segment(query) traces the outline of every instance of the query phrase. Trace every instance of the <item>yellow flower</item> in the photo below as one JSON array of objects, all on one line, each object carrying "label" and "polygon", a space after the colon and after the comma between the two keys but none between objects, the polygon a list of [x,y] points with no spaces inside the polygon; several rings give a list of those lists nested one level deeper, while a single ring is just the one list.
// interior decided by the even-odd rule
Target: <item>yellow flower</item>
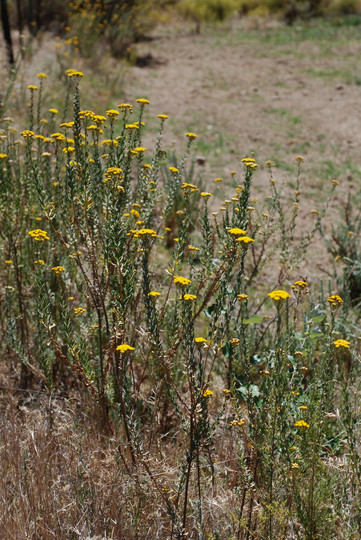
[{"label": "yellow flower", "polygon": [[111,118],[114,118],[118,116],[119,114],[120,113],[116,110],[114,109],[110,109],[106,111],[107,116]]},{"label": "yellow flower", "polygon": [[28,233],[34,240],[43,242],[45,240],[49,240],[49,237],[46,235],[48,234],[47,232],[40,229],[36,229],[36,230],[29,231]]},{"label": "yellow flower", "polygon": [[61,266],[55,266],[57,267],[52,267],[52,269],[51,270],[55,272],[57,274],[61,273],[65,271],[65,268]]},{"label": "yellow flower", "polygon": [[80,315],[85,313],[85,309],[81,307],[76,307],[78,308],[74,308],[74,311],[76,315]]},{"label": "yellow flower", "polygon": [[13,261],[11,260],[5,260],[5,263],[9,265],[12,265],[13,263]]},{"label": "yellow flower", "polygon": [[83,77],[83,73],[79,71],[71,69],[69,70],[67,70],[66,73],[69,78],[76,77]]},{"label": "yellow flower", "polygon": [[228,233],[233,235],[236,236],[245,235],[246,233],[245,231],[239,228],[233,228],[228,230]]},{"label": "yellow flower", "polygon": [[139,125],[138,125],[135,123],[131,124],[126,124],[125,127],[127,129],[139,129]]},{"label": "yellow flower", "polygon": [[293,289],[296,288],[303,290],[304,289],[307,287],[308,287],[308,283],[307,283],[304,281],[296,281],[292,287]]},{"label": "yellow flower", "polygon": [[223,389],[222,392],[226,395],[230,394],[232,392],[228,389]]},{"label": "yellow flower", "polygon": [[336,308],[340,307],[343,303],[343,302],[342,298],[338,295],[333,295],[329,297],[328,296],[328,301],[330,304],[332,308]]},{"label": "yellow flower", "polygon": [[197,297],[195,295],[189,294],[185,294],[183,297],[184,300],[187,301],[194,301]]},{"label": "yellow flower", "polygon": [[299,409],[302,410],[306,410],[309,408],[306,406],[299,406]]},{"label": "yellow flower", "polygon": [[191,251],[198,251],[196,252],[200,251],[200,248],[190,245],[188,245],[188,249]]},{"label": "yellow flower", "polygon": [[349,348],[350,344],[350,342],[342,339],[340,339],[333,342],[336,348],[342,347],[343,348]]},{"label": "yellow flower", "polygon": [[34,260],[34,264],[46,265],[45,264],[45,262],[43,260],[39,259],[35,261]]},{"label": "yellow flower", "polygon": [[212,194],[208,192],[201,192],[201,196],[207,200],[212,196]]},{"label": "yellow flower", "polygon": [[230,340],[229,343],[234,345],[238,345],[240,341],[238,338],[234,338]]},{"label": "yellow flower", "polygon": [[38,89],[38,87],[34,85],[28,85],[28,89],[32,91],[37,91]]},{"label": "yellow flower", "polygon": [[193,193],[194,192],[198,191],[198,189],[195,185],[185,182],[184,182],[181,187],[184,191],[189,191]]},{"label": "yellow flower", "polygon": [[301,428],[305,428],[308,429],[310,427],[309,424],[307,424],[304,420],[300,420],[295,423],[295,427]]},{"label": "yellow flower", "polygon": [[136,348],[129,346],[131,345],[126,344],[122,344],[118,346],[117,345],[116,350],[121,352],[122,353],[126,352],[127,351],[134,351],[135,349]]},{"label": "yellow flower", "polygon": [[160,296],[161,293],[156,291],[152,291],[148,293],[148,296],[152,297],[156,297]]},{"label": "yellow flower", "polygon": [[4,153],[0,153],[0,159],[4,159],[8,157],[8,155]]},{"label": "yellow flower", "polygon": [[210,390],[208,389],[204,391],[203,394],[204,397],[209,397],[213,395],[213,392]]},{"label": "yellow flower", "polygon": [[147,99],[143,98],[140,98],[136,100],[137,102],[138,103],[143,105],[148,104],[151,102]]},{"label": "yellow flower", "polygon": [[178,173],[179,172],[178,168],[174,167],[175,166],[171,166],[170,165],[169,170],[174,173]]},{"label": "yellow flower", "polygon": [[66,138],[62,133],[57,132],[50,135],[51,138],[59,141],[63,141],[67,139]]},{"label": "yellow flower", "polygon": [[156,116],[162,120],[164,120],[168,119],[168,115],[163,114],[160,114]]},{"label": "yellow flower", "polygon": [[122,112],[129,110],[131,112],[133,108],[133,106],[131,104],[127,103],[122,103],[117,106],[121,109]]},{"label": "yellow flower", "polygon": [[135,153],[136,152],[139,153],[145,152],[146,148],[144,147],[138,147],[134,148]]},{"label": "yellow flower", "polygon": [[218,183],[223,181],[222,178],[217,178],[213,181],[216,183]]},{"label": "yellow flower", "polygon": [[297,156],[295,159],[296,162],[300,163],[304,162],[304,158],[301,156]]},{"label": "yellow flower", "polygon": [[190,284],[191,282],[192,281],[186,278],[181,276],[178,276],[174,278],[174,283],[182,286],[186,286]]},{"label": "yellow flower", "polygon": [[288,298],[290,298],[290,294],[285,291],[281,290],[276,290],[268,294],[268,296],[277,302],[277,301],[284,300]]},{"label": "yellow flower", "polygon": [[189,140],[193,140],[197,138],[197,135],[191,132],[187,132],[189,133],[186,133],[186,137],[190,138],[189,139]]},{"label": "yellow flower", "polygon": [[198,337],[193,340],[197,343],[208,343],[208,340],[206,338],[202,337]]},{"label": "yellow flower", "polygon": [[147,237],[151,236],[152,237],[156,237],[157,235],[155,231],[151,229],[148,229],[144,228],[135,232],[134,237],[137,238],[140,236]]},{"label": "yellow flower", "polygon": [[236,242],[237,242],[245,244],[252,243],[255,241],[251,238],[247,236],[242,236],[238,238],[237,237]]},{"label": "yellow flower", "polygon": [[48,111],[52,114],[54,115],[58,114],[58,109],[54,108],[50,108]]},{"label": "yellow flower", "polygon": [[37,74],[37,77],[40,79],[46,79],[47,77],[48,76],[44,73],[41,72]]},{"label": "yellow flower", "polygon": [[25,130],[21,132],[21,135],[25,138],[30,138],[34,136],[35,135],[34,131],[29,130]]},{"label": "yellow flower", "polygon": [[240,301],[240,302],[247,301],[248,301],[248,295],[244,294],[238,294],[237,297]]},{"label": "yellow flower", "polygon": [[241,160],[244,163],[255,163],[255,159],[254,158],[250,158],[246,157]]}]

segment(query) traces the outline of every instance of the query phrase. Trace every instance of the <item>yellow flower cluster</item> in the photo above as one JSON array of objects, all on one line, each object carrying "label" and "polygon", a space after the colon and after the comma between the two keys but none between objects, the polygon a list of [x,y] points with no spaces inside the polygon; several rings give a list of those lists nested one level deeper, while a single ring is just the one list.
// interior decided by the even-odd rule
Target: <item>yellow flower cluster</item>
[{"label": "yellow flower cluster", "polygon": [[238,298],[240,302],[247,301],[248,301],[248,295],[244,294],[238,294],[237,297]]},{"label": "yellow flower cluster", "polygon": [[246,234],[246,231],[243,230],[239,228],[233,228],[228,230],[228,233],[234,236],[241,236]]},{"label": "yellow flower cluster", "polygon": [[76,307],[78,308],[74,308],[74,311],[76,315],[80,315],[85,313],[85,309],[81,307]]},{"label": "yellow flower cluster", "polygon": [[135,349],[134,347],[130,346],[131,345],[124,343],[126,344],[122,344],[116,347],[116,350],[120,352],[121,353],[123,353],[127,351],[134,351]]},{"label": "yellow flower cluster", "polygon": [[288,298],[290,298],[290,294],[285,291],[281,290],[276,290],[268,294],[268,296],[277,302],[278,301],[284,300]]},{"label": "yellow flower cluster", "polygon": [[184,182],[181,187],[184,191],[190,191],[192,193],[198,191],[198,188],[194,185],[190,183]]},{"label": "yellow flower cluster", "polygon": [[182,286],[186,286],[190,284],[191,282],[191,280],[187,278],[180,276],[178,276],[174,278],[174,283]]},{"label": "yellow flower cluster", "polygon": [[254,241],[253,239],[247,236],[242,236],[238,238],[237,237],[236,242],[238,242],[244,244],[253,243]]},{"label": "yellow flower cluster", "polygon": [[185,294],[183,297],[184,300],[187,301],[193,301],[197,298],[196,295],[189,294]]},{"label": "yellow flower cluster", "polygon": [[109,167],[106,172],[105,177],[104,184],[113,178],[119,178],[122,174],[123,172],[121,168],[117,167]]},{"label": "yellow flower cluster", "polygon": [[339,339],[333,342],[336,348],[349,348],[350,344],[350,342],[342,339]]},{"label": "yellow flower cluster", "polygon": [[21,132],[21,135],[25,138],[30,138],[34,136],[35,134],[35,132],[30,130],[25,130]]},{"label": "yellow flower cluster", "polygon": [[55,272],[57,274],[61,273],[65,271],[65,268],[61,266],[55,266],[57,267],[52,267],[52,269],[51,270]]},{"label": "yellow flower cluster", "polygon": [[148,296],[152,297],[156,297],[160,296],[161,293],[156,291],[152,291],[148,293]]},{"label": "yellow flower cluster", "polygon": [[157,235],[157,233],[153,230],[144,228],[134,232],[134,238],[144,237],[145,238],[152,237],[156,237]]},{"label": "yellow flower cluster", "polygon": [[295,423],[295,427],[308,429],[310,427],[309,424],[307,424],[304,420],[300,420]]},{"label": "yellow flower cluster", "polygon": [[203,392],[203,396],[206,397],[210,397],[214,394],[213,393],[211,390],[207,389]]},{"label": "yellow flower cluster", "polygon": [[332,308],[336,308],[340,307],[343,303],[343,302],[342,298],[338,295],[330,295],[332,296],[328,297],[328,301]]},{"label": "yellow flower cluster", "polygon": [[42,242],[46,240],[49,240],[49,237],[46,235],[48,234],[47,232],[40,229],[36,229],[36,230],[29,231],[28,233],[34,240]]}]

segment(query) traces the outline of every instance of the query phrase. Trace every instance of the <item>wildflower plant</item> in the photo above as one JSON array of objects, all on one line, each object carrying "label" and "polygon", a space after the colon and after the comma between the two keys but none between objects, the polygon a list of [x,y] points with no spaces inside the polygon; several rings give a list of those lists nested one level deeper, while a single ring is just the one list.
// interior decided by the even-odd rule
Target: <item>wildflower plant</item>
[{"label": "wildflower plant", "polygon": [[[16,135],[8,128],[0,140],[1,279],[4,284],[0,322],[3,332],[2,357],[17,359],[23,390],[39,385],[50,393],[76,389],[84,403],[90,402],[103,437],[114,437],[123,473],[145,494],[150,488],[163,509],[169,537],[184,538],[189,534],[205,537],[211,513],[209,502],[217,484],[226,486],[215,458],[228,444],[236,477],[230,490],[234,501],[233,513],[223,516],[229,534],[238,539],[258,535],[264,538],[280,538],[296,530],[299,538],[327,538],[329,526],[334,532],[338,517],[329,509],[336,499],[337,487],[343,481],[345,502],[350,492],[360,502],[357,487],[361,471],[358,454],[359,414],[350,394],[357,376],[357,344],[345,318],[346,301],[330,289],[328,296],[304,279],[288,280],[320,227],[326,207],[300,238],[296,236],[300,191],[301,159],[291,215],[287,215],[272,171],[270,196],[261,208],[251,205],[252,178],[258,167],[254,157],[244,157],[241,162],[244,178],[241,184],[233,180],[234,194],[214,213],[215,197],[188,174],[188,163],[196,133],[186,132],[183,157],[165,167],[164,133],[167,115],[159,114],[160,126],[153,147],[144,147],[144,109],[152,104],[145,98],[100,112],[81,108],[81,72],[71,70],[67,72],[69,93],[62,113],[46,106],[51,123],[37,122],[42,113],[41,93],[32,88],[28,124]],[[174,455],[172,476],[162,488],[150,457],[153,451],[163,458],[163,444]],[[361,534],[359,512],[354,505],[347,516],[350,534]],[[330,459],[345,463],[351,480],[339,479],[330,465]],[[268,273],[272,260],[280,265],[271,288]]]}]

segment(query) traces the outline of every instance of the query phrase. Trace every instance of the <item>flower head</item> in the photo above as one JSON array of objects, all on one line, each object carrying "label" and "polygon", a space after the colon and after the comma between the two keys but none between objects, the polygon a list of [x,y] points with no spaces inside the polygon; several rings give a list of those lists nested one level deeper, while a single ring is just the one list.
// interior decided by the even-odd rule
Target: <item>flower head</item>
[{"label": "flower head", "polygon": [[207,389],[203,392],[203,396],[206,397],[210,397],[214,394],[213,393],[211,390]]},{"label": "flower head", "polygon": [[350,344],[350,342],[342,339],[339,339],[333,342],[336,348],[349,348]]},{"label": "flower head", "polygon": [[244,294],[238,294],[237,297],[240,302],[248,301],[248,295]]},{"label": "flower head", "polygon": [[196,295],[189,294],[185,294],[183,297],[184,300],[187,301],[193,301],[197,298]]},{"label": "flower head", "polygon": [[31,138],[35,135],[34,131],[29,130],[25,130],[21,132],[21,135],[25,138]]},{"label": "flower head", "polygon": [[206,338],[202,337],[198,337],[193,340],[197,343],[208,343],[208,340]]},{"label": "flower head", "polygon": [[148,99],[142,98],[140,98],[136,100],[137,102],[138,103],[142,105],[150,104],[150,101]]},{"label": "flower head", "polygon": [[197,135],[191,132],[187,132],[189,133],[186,133],[186,137],[187,136],[189,140],[193,140],[197,138]]},{"label": "flower head", "polygon": [[332,308],[336,309],[342,305],[343,303],[343,302],[342,298],[338,295],[330,295],[332,296],[328,297],[328,301],[331,307]]},{"label": "flower head", "polygon": [[174,283],[182,286],[186,286],[190,284],[191,282],[191,280],[187,278],[180,276],[178,276],[174,278]]},{"label": "flower head", "polygon": [[107,116],[111,118],[115,118],[119,115],[119,111],[118,111],[114,109],[110,109],[106,111]]},{"label": "flower head", "polygon": [[76,307],[78,308],[74,308],[74,313],[77,315],[81,315],[85,313],[85,309],[81,307]]},{"label": "flower head", "polygon": [[127,351],[133,351],[136,349],[128,344],[122,344],[118,346],[115,349],[121,353],[123,353]]},{"label": "flower head", "polygon": [[237,237],[236,242],[243,244],[253,243],[254,241],[255,240],[247,236],[242,236],[238,238]]},{"label": "flower head", "polygon": [[65,268],[61,266],[55,266],[57,267],[52,267],[52,269],[51,270],[55,272],[57,274],[61,273],[65,271]]},{"label": "flower head", "polygon": [[152,297],[156,297],[160,296],[161,293],[156,291],[152,291],[148,293],[148,296]]},{"label": "flower head", "polygon": [[285,299],[290,298],[290,294],[285,291],[281,290],[276,290],[268,294],[268,296],[277,302]]},{"label": "flower head", "polygon": [[40,229],[36,229],[36,230],[29,231],[28,233],[34,240],[42,242],[46,240],[49,240],[49,237],[46,235],[48,234],[47,232]]},{"label": "flower head", "polygon": [[236,236],[245,235],[246,233],[247,232],[239,228],[233,228],[228,230],[228,233],[234,236]]},{"label": "flower head", "polygon": [[47,77],[48,76],[44,73],[41,72],[37,74],[37,77],[40,79],[46,79]]},{"label": "flower head", "polygon": [[153,230],[144,228],[137,231],[135,231],[134,238],[144,237],[145,238],[152,237],[156,237],[157,235],[157,233]]},{"label": "flower head", "polygon": [[295,423],[295,427],[308,429],[310,427],[309,424],[307,424],[304,420],[300,420]]}]

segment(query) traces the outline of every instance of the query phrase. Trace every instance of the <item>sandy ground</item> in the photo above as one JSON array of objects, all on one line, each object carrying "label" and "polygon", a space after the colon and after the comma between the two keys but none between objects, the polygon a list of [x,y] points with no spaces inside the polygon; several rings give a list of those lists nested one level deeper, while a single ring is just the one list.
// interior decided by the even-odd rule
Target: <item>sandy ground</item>
[{"label": "sandy ground", "polygon": [[[196,145],[196,153],[206,156],[209,167],[209,179],[224,175],[228,171],[239,168],[239,158],[253,153],[262,165],[269,158],[279,165],[279,175],[294,181],[294,159],[298,154],[305,157],[305,185],[309,194],[324,191],[325,180],[337,177],[353,180],[358,171],[361,140],[361,89],[359,75],[361,42],[344,34],[335,36],[335,40],[302,40],[289,38],[282,39],[284,29],[261,30],[261,40],[254,39],[254,32],[236,26],[218,33],[209,31],[202,35],[155,35],[154,41],[138,46],[139,55],[151,55],[155,61],[148,67],[132,67],[127,77],[126,92],[129,101],[143,95],[151,100],[151,114],[165,113],[170,115],[169,127],[172,137],[179,141],[188,129],[200,135]],[[259,170],[257,181],[262,188],[266,173]]]}]

